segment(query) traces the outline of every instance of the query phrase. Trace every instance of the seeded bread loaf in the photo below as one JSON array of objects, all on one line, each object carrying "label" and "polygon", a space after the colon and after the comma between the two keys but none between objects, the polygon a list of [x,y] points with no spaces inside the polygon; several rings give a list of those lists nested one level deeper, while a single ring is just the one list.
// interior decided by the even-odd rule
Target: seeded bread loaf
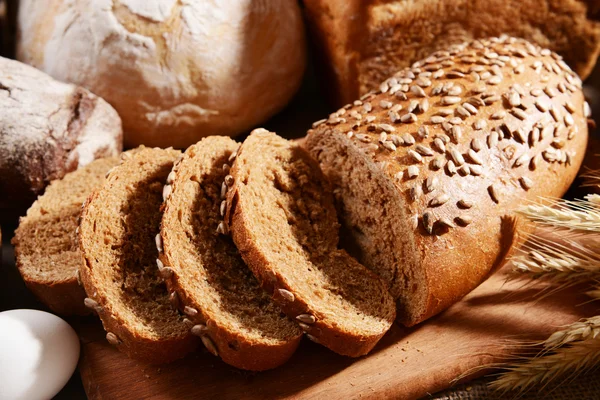
[{"label": "seeded bread loaf", "polygon": [[67,173],[85,165],[97,158],[115,156],[121,151],[122,145],[121,121],[115,110],[103,100],[84,89],[56,81],[40,71],[16,61],[0,58],[0,213],[17,215],[28,207],[52,180],[59,179]]},{"label": "seeded bread loaf", "polygon": [[107,332],[106,339],[130,357],[150,363],[166,363],[182,357],[195,347],[197,340],[191,335],[182,315],[170,304],[168,292],[156,264],[158,253],[156,243],[160,225],[163,186],[180,152],[170,149],[154,149],[144,147],[122,154],[122,162],[109,173],[103,186],[92,193],[85,203],[79,228],[79,242],[83,261],[80,265],[80,276],[87,294],[85,304],[97,312]]},{"label": "seeded bread loaf", "polygon": [[85,293],[77,278],[78,268],[81,260],[76,231],[81,214],[82,204],[93,189],[102,185],[106,173],[117,164],[118,159],[114,157],[96,160],[88,165],[66,175],[63,179],[54,181],[48,186],[44,194],[37,199],[29,209],[26,216],[21,219],[12,241],[15,251],[16,265],[26,285],[38,299],[56,313],[63,316],[74,315],[85,315],[90,313],[90,309],[84,306]]},{"label": "seeded bread loaf", "polygon": [[221,198],[221,186],[229,170],[228,159],[240,146],[230,138],[211,136],[188,148],[180,162],[175,165],[165,187],[166,198],[161,226],[161,253],[157,262],[160,270],[165,271],[166,281],[174,302],[194,324],[191,331],[200,337],[209,351],[237,368],[258,371],[277,367],[289,359],[300,342],[303,333],[295,323],[282,314],[281,310],[261,287],[241,258],[231,238],[219,234],[216,229],[222,221],[221,212],[225,210],[225,200]]},{"label": "seeded bread loaf", "polygon": [[451,45],[488,37],[506,34],[523,38],[561,54],[569,65],[584,78],[590,73],[600,52],[600,7],[597,0],[426,0],[418,1],[396,0],[304,0],[305,8],[311,30],[321,57],[327,84],[336,105],[341,106],[376,88],[384,80],[400,69],[406,67],[436,51],[443,50]]},{"label": "seeded bread loaf", "polygon": [[[229,175],[225,179],[223,191],[227,191],[226,223],[243,258],[263,287],[281,307],[288,316],[298,322],[309,338],[340,354],[355,357],[367,354],[390,327],[395,317],[393,301],[381,280],[338,247],[338,223],[330,188],[315,161],[299,146],[262,129],[253,131],[240,147]],[[222,225],[220,231],[227,231]]]},{"label": "seeded bread loaf", "polygon": [[458,300],[480,283],[495,265],[500,264],[513,239],[512,211],[525,202],[538,200],[539,196],[561,197],[573,180],[584,156],[587,137],[586,115],[589,108],[583,97],[580,80],[556,54],[520,39],[502,37],[459,45],[437,52],[382,83],[379,91],[368,94],[331,115],[329,119],[316,122],[308,134],[304,145],[318,161],[334,187],[343,221],[360,251],[360,260],[384,279],[397,302],[398,320],[407,325],[413,325],[439,312]]}]

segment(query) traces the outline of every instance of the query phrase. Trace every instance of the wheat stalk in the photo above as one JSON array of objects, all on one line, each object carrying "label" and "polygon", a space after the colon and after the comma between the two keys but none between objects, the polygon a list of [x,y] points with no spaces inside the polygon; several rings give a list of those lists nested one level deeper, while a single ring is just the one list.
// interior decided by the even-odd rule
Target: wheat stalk
[{"label": "wheat stalk", "polygon": [[600,209],[597,204],[595,195],[590,195],[595,201],[576,200],[572,201],[564,200],[553,200],[549,205],[533,204],[523,207],[516,212],[526,217],[532,221],[541,225],[574,230],[578,230],[596,232],[600,232]]},{"label": "wheat stalk", "polygon": [[526,275],[533,279],[543,279],[559,283],[588,280],[600,275],[600,234],[593,234],[598,240],[590,240],[590,245],[584,245],[577,240],[569,237],[568,233],[562,238],[563,244],[546,237],[534,235],[522,246],[520,254],[512,259],[514,267],[512,277]]},{"label": "wheat stalk", "polygon": [[558,347],[550,353],[546,352],[523,363],[504,368],[508,371],[490,383],[490,387],[503,392],[510,391],[517,391],[524,392],[537,385],[545,386],[554,382],[558,379],[566,379],[596,365],[600,362],[600,338],[592,338],[587,340],[572,341],[562,347]]},{"label": "wheat stalk", "polygon": [[[600,195],[590,194],[583,200],[568,201],[564,200],[551,200],[548,205],[534,204],[522,208],[519,213],[539,226],[553,228],[553,237],[532,236],[528,242],[523,245],[518,256],[513,259],[514,267],[512,276],[525,276],[535,279],[544,279],[567,286],[587,281],[596,285],[586,293],[594,299],[600,299]],[[532,358],[524,357],[525,361],[504,367],[505,372],[489,385],[493,388],[502,391],[516,391],[523,392],[537,385],[543,387],[560,379],[567,379],[600,364],[600,316],[595,316],[572,324],[553,334],[541,344],[542,350]],[[585,186],[594,186],[600,188],[600,170],[584,173]]]}]

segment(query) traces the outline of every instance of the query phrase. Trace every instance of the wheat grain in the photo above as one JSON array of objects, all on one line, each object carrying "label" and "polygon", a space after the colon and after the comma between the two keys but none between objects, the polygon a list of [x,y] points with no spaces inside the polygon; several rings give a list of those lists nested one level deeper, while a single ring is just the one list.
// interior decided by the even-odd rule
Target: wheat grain
[{"label": "wheat grain", "polygon": [[512,259],[514,267],[512,277],[525,274],[532,279],[545,279],[555,282],[564,282],[583,281],[600,277],[600,255],[596,246],[600,246],[600,235],[593,232],[592,236],[598,236],[596,240],[590,240],[591,245],[585,245],[576,239],[567,237],[562,239],[562,243],[557,241],[552,238],[533,235],[526,243],[522,245],[520,253]]},{"label": "wheat grain", "polygon": [[542,225],[575,230],[579,230],[595,232],[600,232],[600,210],[595,203],[583,200],[575,200],[571,201],[565,200],[555,200],[549,205],[533,204],[525,206],[517,210],[518,213],[537,223]]},{"label": "wheat grain", "polygon": [[578,321],[570,325],[563,330],[558,331],[551,335],[543,344],[545,349],[553,350],[558,347],[566,345],[576,341],[582,341],[599,338],[600,334],[600,316],[596,316]]},{"label": "wheat grain", "polygon": [[561,378],[565,379],[578,374],[600,362],[600,338],[571,342],[564,347],[557,348],[550,354],[546,353],[522,363],[509,366],[505,368],[506,372],[490,384],[491,388],[504,392],[509,391],[518,391],[522,393],[537,385],[547,385]]}]

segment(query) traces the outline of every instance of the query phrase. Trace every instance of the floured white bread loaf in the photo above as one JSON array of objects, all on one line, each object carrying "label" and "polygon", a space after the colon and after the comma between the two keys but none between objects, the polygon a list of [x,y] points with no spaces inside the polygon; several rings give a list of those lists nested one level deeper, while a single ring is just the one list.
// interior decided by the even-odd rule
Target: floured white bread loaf
[{"label": "floured white bread loaf", "polygon": [[123,120],[126,146],[130,147],[140,144],[183,148],[210,134],[237,135],[264,121],[284,107],[299,87],[305,66],[305,39],[301,14],[296,0],[223,0],[210,2],[185,0],[47,0],[41,8],[38,0],[22,0],[20,4],[18,58],[45,71],[58,79],[79,84],[103,97],[116,108]]},{"label": "floured white bread loaf", "polygon": [[65,174],[89,163],[97,158],[117,155],[122,150],[122,132],[120,118],[112,107],[103,100],[86,90],[76,86],[59,82],[32,67],[13,60],[0,58],[0,212],[15,208],[26,209],[44,189],[50,181],[62,178]]},{"label": "floured white bread loaf", "polygon": [[328,119],[316,122],[306,138],[305,146],[317,160],[332,183],[339,202],[342,219],[361,251],[361,261],[384,278],[397,301],[399,320],[408,325],[414,325],[451,305],[479,284],[494,266],[500,264],[513,239],[510,217],[514,209],[525,202],[537,200],[540,196],[561,197],[572,182],[584,157],[588,131],[586,119],[589,109],[582,93],[580,80],[556,54],[520,39],[504,37],[463,44],[435,53],[383,82],[377,92],[370,93],[332,114]]},{"label": "floured white bread loaf", "polygon": [[505,34],[526,39],[561,54],[572,68],[584,78],[590,73],[600,52],[600,3],[596,0],[399,0],[304,0],[306,14],[323,62],[319,65],[326,71],[326,82],[337,105],[343,105],[374,89],[384,80],[400,69],[406,67],[436,51],[471,40]]}]

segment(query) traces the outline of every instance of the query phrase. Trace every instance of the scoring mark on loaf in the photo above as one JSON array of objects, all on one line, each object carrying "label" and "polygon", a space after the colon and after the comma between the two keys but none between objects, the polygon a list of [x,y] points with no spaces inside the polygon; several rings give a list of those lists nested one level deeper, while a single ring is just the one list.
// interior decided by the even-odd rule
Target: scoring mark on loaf
[{"label": "scoring mark on loaf", "polygon": [[[464,199],[446,200],[441,204],[433,179],[461,179],[488,192],[485,197],[493,206],[514,195],[515,190],[529,191],[535,183],[527,174],[537,170],[541,162],[565,166],[572,162],[574,154],[569,148],[569,142],[576,138],[578,133],[577,116],[587,118],[590,113],[589,105],[584,102],[580,110],[574,103],[573,94],[581,91],[581,81],[558,55],[520,39],[501,37],[453,46],[449,50],[436,52],[425,60],[417,62],[382,83],[378,91],[366,94],[356,101],[331,114],[329,118],[315,123],[313,128],[343,132],[348,141],[362,149],[393,176],[400,187],[414,181],[405,191],[411,205],[411,214],[419,216],[428,234],[436,231],[435,226],[451,229],[456,225],[463,227],[472,223],[473,217],[462,212],[473,206]],[[503,163],[503,173],[489,171],[488,166],[497,162]],[[422,208],[435,207],[441,211],[438,217]],[[452,190],[452,196],[461,194]]]}]

